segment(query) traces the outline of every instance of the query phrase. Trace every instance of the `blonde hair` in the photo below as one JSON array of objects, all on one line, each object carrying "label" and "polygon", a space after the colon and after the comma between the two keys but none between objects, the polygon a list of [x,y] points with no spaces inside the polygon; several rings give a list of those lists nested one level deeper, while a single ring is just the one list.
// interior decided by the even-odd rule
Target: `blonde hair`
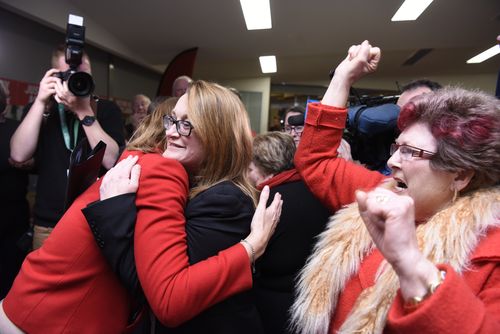
[{"label": "blonde hair", "polygon": [[195,186],[191,189],[190,198],[194,197],[201,192],[223,181],[231,181],[237,186],[256,203],[256,193],[247,176],[247,172],[252,156],[252,138],[248,115],[242,102],[235,94],[228,89],[220,85],[199,80],[192,82],[187,90],[188,108],[188,116],[194,126],[196,134],[204,148],[205,156],[201,163],[197,175],[194,175]]},{"label": "blonde hair", "polygon": [[170,115],[177,102],[178,98],[172,96],[156,106],[152,113],[146,116],[143,121],[133,134],[127,146],[127,150],[136,150],[148,153],[162,153],[166,148],[166,138],[165,129],[163,125],[163,116]]},{"label": "blonde hair", "polygon": [[293,161],[296,149],[296,146],[292,136],[287,133],[276,131],[258,135],[253,139],[253,161],[255,165],[263,170],[266,175],[277,174],[287,170],[293,169],[294,165]]}]

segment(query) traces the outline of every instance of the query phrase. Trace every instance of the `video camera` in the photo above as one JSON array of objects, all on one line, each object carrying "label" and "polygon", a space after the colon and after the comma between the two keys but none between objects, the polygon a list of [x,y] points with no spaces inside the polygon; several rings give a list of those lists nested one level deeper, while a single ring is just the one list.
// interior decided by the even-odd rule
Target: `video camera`
[{"label": "video camera", "polygon": [[91,75],[77,70],[82,61],[83,51],[85,39],[85,28],[83,25],[83,19],[82,17],[70,14],[68,21],[66,35],[66,39],[65,60],[69,67],[67,71],[56,73],[57,77],[64,81],[67,81],[69,90],[76,96],[81,97],[88,96],[93,93],[95,86]]},{"label": "video camera", "polygon": [[395,103],[399,96],[395,95],[391,96],[361,97],[355,91],[351,89],[351,95],[356,104],[348,108],[348,114],[346,128],[344,136],[351,146],[351,153],[354,160],[357,160],[364,164],[368,169],[377,170],[384,174],[388,175],[390,171],[386,164],[390,156],[390,146],[394,141],[398,134],[397,121],[399,115],[400,109]]},{"label": "video camera", "polygon": [[305,119],[304,114],[300,114],[302,115],[290,116],[288,119],[288,123],[293,126],[303,126],[305,122]]}]

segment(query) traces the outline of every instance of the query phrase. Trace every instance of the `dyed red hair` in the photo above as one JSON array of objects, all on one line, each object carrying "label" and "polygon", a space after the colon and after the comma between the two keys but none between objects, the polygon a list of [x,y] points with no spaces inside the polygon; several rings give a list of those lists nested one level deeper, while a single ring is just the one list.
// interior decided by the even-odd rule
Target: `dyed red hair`
[{"label": "dyed red hair", "polygon": [[478,91],[470,91],[458,88],[448,87],[437,91],[419,96],[403,107],[398,118],[398,126],[401,131],[415,123],[423,123],[428,125],[432,134],[438,141],[437,153],[431,160],[432,168],[453,172],[464,170],[471,170],[476,173],[465,191],[471,191],[484,186],[493,185],[499,183],[500,149],[500,101],[494,97]]}]

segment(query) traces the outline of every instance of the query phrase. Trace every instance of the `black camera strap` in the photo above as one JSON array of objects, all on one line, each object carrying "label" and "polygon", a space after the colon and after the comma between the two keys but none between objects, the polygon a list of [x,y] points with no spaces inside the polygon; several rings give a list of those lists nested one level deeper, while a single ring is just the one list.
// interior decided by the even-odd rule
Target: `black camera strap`
[{"label": "black camera strap", "polygon": [[66,116],[65,107],[63,104],[59,103],[58,105],[58,109],[59,113],[62,132],[66,148],[72,152],[76,145],[78,137],[79,123],[78,119],[75,119],[74,123],[74,129],[73,134],[74,136],[72,146],[71,143],[70,136],[67,122],[66,121]]}]

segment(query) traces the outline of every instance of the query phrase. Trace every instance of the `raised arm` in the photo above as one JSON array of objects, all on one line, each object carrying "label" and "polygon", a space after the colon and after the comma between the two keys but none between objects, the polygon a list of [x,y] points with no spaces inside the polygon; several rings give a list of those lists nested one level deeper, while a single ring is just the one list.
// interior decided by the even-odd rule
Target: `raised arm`
[{"label": "raised arm", "polygon": [[361,45],[351,47],[346,58],[339,64],[321,103],[313,103],[309,105],[304,131],[295,156],[295,164],[302,177],[312,191],[330,210],[335,211],[341,207],[354,201],[354,192],[358,189],[374,188],[384,178],[380,173],[371,171],[357,164],[337,157],[337,150],[340,144],[347,115],[346,105],[350,87],[357,80],[363,76],[374,71],[380,59],[380,50],[372,46],[365,40]]},{"label": "raised arm", "polygon": [[31,107],[21,123],[16,130],[11,139],[10,144],[11,158],[14,163],[21,163],[33,158],[38,144],[38,140],[44,112],[45,112],[51,97],[55,92],[56,82],[61,80],[53,76],[57,71],[56,69],[50,69],[45,74],[40,83],[38,94]]}]

